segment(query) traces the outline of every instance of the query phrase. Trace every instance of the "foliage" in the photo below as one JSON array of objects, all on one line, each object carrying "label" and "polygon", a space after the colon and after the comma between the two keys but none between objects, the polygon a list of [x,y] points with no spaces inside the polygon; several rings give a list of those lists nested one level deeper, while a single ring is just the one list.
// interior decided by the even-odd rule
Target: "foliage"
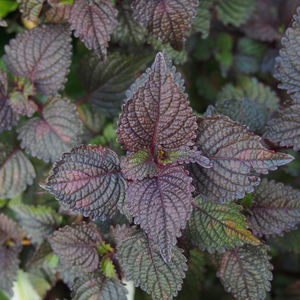
[{"label": "foliage", "polygon": [[[129,280],[135,287],[135,300],[208,299],[231,299],[224,290],[239,300],[288,299],[299,296],[299,271],[295,262],[299,258],[300,190],[299,154],[300,144],[300,89],[299,78],[300,0],[24,0],[10,1],[0,0],[0,34],[1,38],[0,87],[0,298],[17,297],[20,287],[27,285],[37,299],[110,300],[127,300]],[[274,276],[273,290],[270,283]]]}]

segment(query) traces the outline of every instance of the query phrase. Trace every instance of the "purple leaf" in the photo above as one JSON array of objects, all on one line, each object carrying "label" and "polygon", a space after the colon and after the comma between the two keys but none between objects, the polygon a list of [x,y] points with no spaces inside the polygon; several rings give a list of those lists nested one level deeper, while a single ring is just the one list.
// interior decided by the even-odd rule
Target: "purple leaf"
[{"label": "purple leaf", "polygon": [[66,76],[69,72],[69,67],[71,64],[71,40],[70,36],[71,32],[68,25],[57,25],[51,24],[49,25],[42,25],[29,31],[25,31],[21,34],[18,34],[15,39],[10,40],[10,44],[5,46],[6,55],[4,57],[8,72],[21,77],[25,77],[30,79],[37,91],[43,95],[49,95],[64,89],[64,83],[67,81]]},{"label": "purple leaf", "polygon": [[35,171],[31,163],[27,157],[17,148],[15,150],[7,149],[4,145],[0,144],[0,199],[11,198],[15,195],[19,194],[26,189],[27,185],[31,185],[33,182],[33,180],[36,176]]},{"label": "purple leaf", "polygon": [[91,0],[90,6],[87,1],[78,0],[74,0],[69,21],[71,25],[71,29],[75,30],[74,35],[82,40],[85,44],[88,49],[93,49],[100,59],[104,61],[106,60],[108,42],[113,31],[114,26],[116,26],[117,22],[115,18],[117,14],[117,10],[115,9],[113,3],[109,0]]},{"label": "purple leaf", "polygon": [[55,7],[51,7],[45,14],[47,20],[52,23],[67,23],[70,17],[72,5],[58,5]]},{"label": "purple leaf", "polygon": [[234,122],[227,117],[216,116],[216,117],[199,118],[197,122],[199,126],[196,131],[197,137],[195,141],[198,148],[202,154],[210,159],[213,166],[209,169],[206,169],[197,164],[189,164],[188,168],[193,179],[193,184],[196,190],[196,194],[200,194],[204,201],[209,199],[213,202],[219,201],[223,203],[227,200],[241,199],[248,193],[253,192],[255,186],[260,183],[260,177],[249,175],[252,168],[258,173],[267,174],[269,170],[276,170],[278,166],[286,164],[295,159],[288,154],[276,153],[263,147],[260,142],[261,138],[250,132],[247,126],[241,126],[238,122]]},{"label": "purple leaf", "polygon": [[143,180],[131,182],[126,192],[127,196],[128,209],[133,217],[135,217],[134,222],[140,225],[159,248],[164,260],[168,263],[172,260],[172,248],[176,243],[176,237],[181,236],[181,229],[185,229],[186,221],[189,217],[192,208],[191,203],[193,199],[191,194],[194,189],[191,184],[192,179],[188,176],[188,172],[184,170],[183,166],[175,166],[169,165],[160,170],[159,174],[152,178],[144,178]]},{"label": "purple leaf", "polygon": [[37,23],[40,12],[43,6],[43,4],[45,0],[17,0],[17,2],[21,3],[19,9],[24,19],[32,21],[32,22]]},{"label": "purple leaf", "polygon": [[122,176],[118,156],[111,150],[106,150],[99,146],[82,146],[72,148],[71,153],[64,153],[60,161],[56,162],[53,168],[52,174],[47,180],[45,184],[40,184],[40,186],[56,196],[56,199],[65,205],[70,205],[70,209],[81,213],[85,216],[90,216],[94,219],[100,218],[104,220],[113,216],[117,209],[116,204],[125,200],[125,192],[126,182]]},{"label": "purple leaf", "polygon": [[174,78],[172,73],[167,71],[165,59],[162,53],[158,53],[155,59],[153,71],[148,74],[148,78],[143,85],[139,87],[136,93],[133,93],[133,98],[128,100],[123,106],[124,113],[120,115],[119,128],[116,133],[120,136],[117,141],[125,145],[121,148],[135,152],[143,148],[149,147],[152,156],[156,147],[161,146],[164,151],[170,152],[180,150],[189,150],[189,147],[195,143],[190,140],[195,137],[195,130],[197,127],[195,120],[195,116],[192,115],[192,110],[189,106],[189,102],[186,98],[183,92],[179,91],[178,84],[174,83]]},{"label": "purple leaf", "polygon": [[131,7],[134,9],[133,18],[139,19],[140,23],[144,24],[148,30],[150,35],[154,35],[157,39],[161,40],[163,44],[169,43],[175,50],[179,51],[183,48],[183,43],[187,38],[187,33],[192,24],[192,18],[195,18],[197,14],[195,8],[199,5],[198,0],[150,0],[152,1],[144,0],[134,0]]},{"label": "purple leaf", "polygon": [[292,229],[296,229],[297,224],[300,223],[300,205],[299,201],[300,197],[300,191],[293,189],[289,186],[285,186],[281,183],[277,183],[273,180],[268,182],[268,181],[265,177],[259,186],[255,187],[253,195],[254,199],[253,203],[251,207],[252,214],[247,216],[247,221],[254,234],[259,236],[282,235],[284,231],[288,231]]},{"label": "purple leaf", "polygon": [[129,154],[126,158],[123,159],[122,164],[122,172],[124,176],[127,180],[141,180],[145,177],[149,176],[151,178],[157,174],[158,174],[159,170],[159,169],[153,158],[150,153],[149,148],[145,148],[147,149],[142,149],[137,152]]},{"label": "purple leaf", "polygon": [[167,264],[162,258],[156,245],[149,239],[145,233],[132,227],[132,236],[122,241],[118,246],[117,257],[125,271],[130,281],[133,280],[136,286],[140,286],[143,290],[151,294],[153,300],[168,300],[177,295],[177,291],[181,289],[182,279],[185,275],[183,272],[187,270],[186,259],[182,252],[182,250],[175,246],[172,250],[172,258],[171,262]]},{"label": "purple leaf", "polygon": [[45,103],[41,117],[32,118],[26,121],[17,129],[18,134],[18,139],[22,139],[21,147],[25,148],[26,152],[30,152],[32,156],[35,156],[47,162],[50,160],[53,162],[59,158],[62,152],[69,151],[71,147],[80,144],[81,122],[76,111],[76,106],[70,103],[69,99],[63,98],[59,95],[56,96],[48,98],[46,103]]},{"label": "purple leaf", "polygon": [[94,224],[88,224],[84,223],[78,224],[74,224],[61,228],[57,231],[55,231],[53,236],[48,239],[54,252],[59,258],[62,263],[66,266],[71,267],[75,266],[75,267],[82,272],[92,272],[99,267],[99,256],[97,250],[97,245],[102,244],[102,238],[100,233]]},{"label": "purple leaf", "polygon": [[282,107],[278,109],[278,113],[267,123],[263,137],[268,139],[273,142],[279,142],[282,147],[286,146],[289,147],[293,146],[294,150],[297,151],[300,149],[300,124],[299,120],[300,116],[300,93],[296,93],[295,95],[291,96],[292,101],[286,101]]},{"label": "purple leaf", "polygon": [[23,234],[21,230],[18,226],[18,224],[4,214],[0,212],[0,248],[7,240],[11,240],[14,243],[21,244],[23,236]]}]

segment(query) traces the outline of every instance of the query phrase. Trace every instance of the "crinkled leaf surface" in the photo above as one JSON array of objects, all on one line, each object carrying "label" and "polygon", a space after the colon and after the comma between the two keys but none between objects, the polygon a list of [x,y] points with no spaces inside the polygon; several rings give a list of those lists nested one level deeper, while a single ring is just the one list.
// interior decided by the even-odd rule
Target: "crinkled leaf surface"
[{"label": "crinkled leaf surface", "polygon": [[294,21],[291,28],[287,28],[286,35],[282,40],[283,47],[280,51],[280,56],[276,59],[277,65],[278,74],[275,75],[276,78],[281,81],[281,85],[280,83],[277,88],[286,89],[288,93],[300,92],[300,64],[299,60],[300,52],[300,47],[298,41],[300,34],[300,7],[297,10],[297,15],[294,15]]},{"label": "crinkled leaf surface", "polygon": [[53,252],[53,250],[50,244],[46,239],[36,250],[33,256],[28,265],[28,267],[45,267],[49,265],[49,261],[51,264],[51,261],[55,260],[55,255]]},{"label": "crinkled leaf surface", "polygon": [[113,3],[109,0],[91,0],[89,5],[87,1],[78,0],[74,0],[71,12],[69,21],[71,25],[71,29],[75,30],[74,35],[82,40],[85,44],[88,49],[93,49],[96,54],[97,54],[98,58],[104,61],[106,60],[108,42],[113,31],[113,27],[117,25],[116,19],[117,11],[114,7]]},{"label": "crinkled leaf surface", "polygon": [[31,185],[36,175],[33,166],[27,157],[17,148],[15,150],[7,149],[4,145],[0,144],[0,199],[11,198],[15,195],[19,194],[26,189],[27,185]]},{"label": "crinkled leaf surface", "polygon": [[0,289],[6,291],[11,298],[13,295],[12,286],[13,288],[13,283],[16,279],[17,273],[18,268],[19,270],[19,265],[20,261],[18,257],[21,250],[21,248],[19,247],[0,247],[0,278],[1,276],[0,285]]},{"label": "crinkled leaf surface", "polygon": [[134,46],[141,46],[145,41],[146,34],[146,30],[144,26],[139,23],[138,21],[133,18],[133,11],[131,7],[132,0],[123,0],[118,7],[118,25],[114,28],[113,35],[113,39],[118,41],[122,44],[130,44]]},{"label": "crinkled leaf surface", "polygon": [[215,5],[218,15],[218,19],[222,21],[224,25],[226,25],[230,24],[235,26],[238,27],[242,24],[246,22],[255,8],[256,0],[228,0],[224,1],[220,1],[216,4]]},{"label": "crinkled leaf surface", "polygon": [[20,224],[27,235],[34,243],[40,244],[43,242],[45,235],[49,235],[53,233],[56,228],[61,224],[62,220],[62,216],[57,214],[54,210],[49,207],[44,206],[40,206],[36,207],[34,206],[20,205],[11,205],[10,208],[15,212]]},{"label": "crinkled leaf surface", "polygon": [[251,100],[256,101],[263,107],[268,107],[273,113],[278,107],[279,99],[275,92],[271,90],[269,86],[266,86],[255,78],[251,78],[245,77],[239,82],[237,86],[234,86],[230,83],[225,85],[222,89],[217,96],[219,102],[225,99],[231,99],[236,98],[240,99],[247,98]]},{"label": "crinkled leaf surface", "polygon": [[271,287],[270,281],[273,277],[271,271],[273,268],[269,261],[270,258],[267,253],[269,249],[269,247],[265,245],[256,246],[250,245],[245,245],[242,247],[237,247],[236,249],[230,250],[222,254],[220,266],[216,275],[221,278],[221,282],[227,292],[231,292],[233,296],[239,300],[243,300],[247,299],[252,300],[261,300],[265,299],[267,290],[270,291]]},{"label": "crinkled leaf surface", "polygon": [[211,13],[209,9],[212,5],[213,1],[211,0],[201,0],[200,2],[199,0],[199,5],[196,9],[197,13],[197,15],[193,21],[193,28],[194,28],[196,32],[201,32],[202,34],[202,38],[207,38],[209,34],[210,27]]},{"label": "crinkled leaf surface", "polygon": [[70,17],[72,6],[70,5],[60,5],[56,7],[51,7],[45,14],[46,18],[49,22],[56,23],[67,23]]},{"label": "crinkled leaf surface", "polygon": [[47,190],[56,196],[56,199],[65,205],[70,205],[70,209],[81,213],[85,216],[90,216],[94,219],[100,218],[104,220],[113,216],[117,209],[116,205],[118,201],[123,202],[125,198],[125,191],[126,183],[121,173],[119,160],[117,155],[111,150],[106,150],[99,146],[82,146],[72,148],[71,153],[64,153],[61,160],[55,163],[52,175],[48,177],[46,184],[40,184],[42,188]]},{"label": "crinkled leaf surface", "polygon": [[18,224],[4,214],[0,212],[0,246],[2,246],[4,242],[6,242],[8,239],[15,243],[20,244],[22,241],[22,236],[23,236],[22,232],[18,226]]},{"label": "crinkled leaf surface", "polygon": [[140,23],[145,25],[148,30],[150,35],[154,35],[157,39],[161,40],[165,44],[170,43],[174,49],[179,51],[183,48],[183,43],[187,38],[187,31],[192,24],[192,20],[196,15],[195,7],[199,6],[197,0],[154,0],[150,1],[144,0],[133,0],[132,7],[134,10],[133,17],[139,19]]},{"label": "crinkled leaf surface", "polygon": [[254,234],[261,236],[266,235],[267,237],[270,235],[282,235],[283,231],[288,231],[295,228],[300,221],[300,191],[293,189],[289,186],[285,186],[281,183],[277,183],[273,180],[269,181],[264,178],[259,186],[255,187],[253,195],[254,199],[253,203],[251,207],[252,214],[247,216],[247,221]]},{"label": "crinkled leaf surface", "polygon": [[109,300],[127,300],[126,294],[128,293],[126,289],[121,282],[116,279],[106,277],[103,273],[98,271],[98,272],[87,274],[76,279],[74,284],[71,288],[72,292],[72,300],[98,300],[102,299]]},{"label": "crinkled leaf surface", "polygon": [[195,137],[195,130],[197,126],[188,101],[183,92],[179,91],[178,86],[174,81],[173,74],[167,71],[167,67],[165,59],[162,53],[158,53],[155,59],[153,71],[149,73],[148,78],[143,85],[139,87],[136,93],[133,93],[133,98],[129,99],[123,107],[123,114],[120,115],[119,128],[117,132],[120,137],[116,140],[120,143],[125,145],[121,148],[129,150],[134,152],[144,147],[149,147],[152,155],[155,147],[160,145],[164,151],[170,152],[183,149],[187,149],[194,144],[191,139]]},{"label": "crinkled leaf surface", "polygon": [[4,57],[8,72],[18,76],[29,78],[39,93],[43,95],[49,95],[55,93],[59,90],[64,89],[64,83],[67,81],[66,76],[69,72],[69,67],[71,64],[71,40],[70,36],[71,32],[68,25],[55,24],[51,24],[47,25],[42,25],[29,31],[25,31],[21,34],[18,34],[15,39],[10,40],[10,44],[5,46],[6,55]]},{"label": "crinkled leaf surface", "polygon": [[109,55],[107,61],[103,63],[94,55],[86,56],[79,64],[78,75],[81,83],[88,93],[88,100],[92,105],[95,108],[100,112],[109,117],[116,116],[119,111],[121,111],[121,106],[125,97],[126,99],[125,93],[134,80],[136,73],[145,67],[145,65],[149,60],[151,56],[131,57],[121,56],[116,53],[115,54]]},{"label": "crinkled leaf surface", "polygon": [[82,132],[81,129],[81,125],[75,105],[70,103],[70,100],[57,95],[53,97],[49,97],[43,108],[42,116],[30,119],[21,124],[17,131],[19,133],[18,138],[22,140],[21,147],[25,149],[27,153],[32,153],[30,154],[49,163],[49,159],[53,162],[59,158],[64,151],[69,151],[71,147],[79,144],[80,140],[79,136]]},{"label": "crinkled leaf surface", "polygon": [[290,147],[293,146],[294,150],[297,151],[300,149],[300,93],[295,93],[297,94],[291,96],[292,101],[286,101],[282,107],[278,109],[278,113],[268,122],[265,128],[264,137],[274,142],[279,142],[280,146],[286,146]]},{"label": "crinkled leaf surface", "polygon": [[140,224],[143,229],[149,234],[149,238],[153,240],[159,247],[164,260],[168,263],[172,260],[172,249],[176,242],[176,237],[181,236],[181,229],[185,228],[187,220],[192,209],[191,203],[193,199],[191,194],[194,189],[191,184],[191,178],[188,176],[188,172],[184,170],[183,166],[174,166],[166,166],[153,178],[144,178],[143,180],[131,182],[126,192],[127,196],[128,209],[133,217],[136,224]]},{"label": "crinkled leaf surface", "polygon": [[48,239],[54,252],[59,258],[62,263],[66,266],[71,267],[75,266],[82,272],[92,272],[98,268],[99,260],[99,256],[97,250],[97,245],[102,244],[102,238],[100,233],[94,224],[87,224],[84,222],[80,224],[73,224],[70,226],[66,226],[54,232],[53,236]]},{"label": "crinkled leaf surface", "polygon": [[229,117],[233,120],[238,122],[243,125],[248,125],[250,131],[260,135],[269,119],[270,115],[270,109],[266,106],[263,105],[256,100],[252,100],[248,98],[238,99],[231,98],[233,99],[226,99],[222,101],[218,101],[216,104],[216,109],[218,114]]},{"label": "crinkled leaf surface", "polygon": [[46,0],[17,0],[17,2],[21,3],[19,8],[20,12],[24,15],[22,15],[24,19],[29,20],[35,23],[37,23],[40,12],[43,6],[43,2]]},{"label": "crinkled leaf surface", "polygon": [[177,291],[181,289],[182,279],[185,275],[183,272],[187,270],[186,259],[181,250],[175,246],[172,250],[172,259],[170,263],[166,264],[160,254],[159,248],[149,239],[145,233],[140,230],[133,229],[133,236],[122,241],[118,246],[117,256],[129,279],[134,281],[135,285],[140,287],[151,295],[154,300],[170,300],[177,295]]},{"label": "crinkled leaf surface", "polygon": [[189,239],[202,250],[207,250],[211,253],[216,251],[223,252],[227,249],[232,249],[237,246],[241,246],[247,243],[255,245],[259,245],[260,241],[252,235],[250,231],[246,230],[248,226],[245,221],[245,217],[241,214],[242,207],[232,202],[226,202],[225,204],[213,203],[209,201],[205,202],[198,196],[193,204],[194,209],[193,210],[190,218],[187,222],[186,233]]},{"label": "crinkled leaf surface", "polygon": [[278,236],[268,238],[267,240],[267,244],[277,249],[282,252],[289,252],[300,253],[300,229],[296,229],[298,230],[292,230],[289,232],[285,232],[283,236],[282,237]]},{"label": "crinkled leaf surface", "polygon": [[199,126],[196,131],[197,137],[195,141],[198,149],[202,154],[210,159],[212,164],[212,168],[206,169],[197,164],[189,164],[188,169],[193,179],[193,184],[196,190],[196,194],[200,194],[204,200],[210,199],[213,202],[219,201],[223,203],[227,200],[242,199],[246,193],[253,192],[255,186],[260,183],[260,177],[249,175],[252,168],[258,173],[267,174],[269,170],[276,170],[278,166],[286,164],[295,159],[288,154],[276,153],[263,147],[260,142],[261,138],[248,131],[248,126],[242,126],[226,117],[217,116],[213,117],[208,116],[206,119],[200,117],[197,122]]},{"label": "crinkled leaf surface", "polygon": [[13,126],[17,125],[17,120],[18,122],[19,118],[18,114],[14,112],[8,103],[7,90],[8,86],[7,79],[7,75],[0,68],[0,133],[4,130],[10,130]]},{"label": "crinkled leaf surface", "polygon": [[142,149],[135,153],[132,153],[125,158],[122,162],[122,172],[124,176],[127,180],[142,180],[143,178],[148,176],[152,177],[159,173],[159,169],[153,158],[150,153],[150,148],[145,148],[147,149]]}]

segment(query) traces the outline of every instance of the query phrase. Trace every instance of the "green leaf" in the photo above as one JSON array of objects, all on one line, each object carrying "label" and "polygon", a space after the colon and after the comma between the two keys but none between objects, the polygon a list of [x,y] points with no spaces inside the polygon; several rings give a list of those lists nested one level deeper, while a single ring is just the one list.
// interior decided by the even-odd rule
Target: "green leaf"
[{"label": "green leaf", "polygon": [[294,93],[300,91],[299,66],[300,47],[297,41],[298,41],[300,34],[300,7],[297,10],[297,15],[294,15],[294,21],[292,27],[288,28],[286,32],[286,36],[282,39],[282,43],[283,47],[280,51],[280,56],[276,59],[277,63],[276,67],[279,73],[274,76],[282,82],[278,86],[278,88],[287,90],[287,93]]},{"label": "green leaf", "polygon": [[254,200],[254,196],[252,194],[248,193],[248,195],[247,193],[243,199],[242,199],[240,204],[247,209],[250,209],[252,205]]},{"label": "green leaf", "polygon": [[87,98],[91,105],[100,112],[109,117],[115,116],[121,110],[121,106],[125,97],[126,99],[125,92],[133,81],[137,72],[145,67],[146,64],[152,56],[132,57],[121,56],[116,53],[108,56],[107,61],[103,64],[96,55],[87,56],[79,63],[78,74],[80,82],[87,91]]},{"label": "green leaf", "polygon": [[175,50],[179,51],[183,48],[183,43],[187,38],[187,31],[192,24],[192,20],[196,15],[195,7],[199,6],[197,0],[169,0],[165,1],[161,0],[150,1],[146,0],[134,0],[131,7],[134,9],[133,18],[139,19],[140,23],[146,26],[150,35],[154,35],[156,39],[161,40],[163,44],[169,43]]},{"label": "green leaf", "polygon": [[173,296],[177,296],[177,291],[181,289],[182,279],[185,275],[183,272],[187,270],[186,259],[180,249],[175,246],[172,251],[172,260],[167,265],[160,254],[159,248],[152,242],[145,233],[140,230],[132,229],[133,236],[122,241],[118,246],[117,256],[129,279],[129,280],[133,280],[136,286],[140,286],[143,290],[150,294],[154,300],[164,300],[173,299]]},{"label": "green leaf", "polygon": [[300,127],[299,123],[300,111],[300,93],[296,93],[295,95],[291,95],[292,100],[286,101],[282,107],[278,109],[277,114],[267,123],[263,137],[268,139],[273,142],[279,142],[280,146],[284,147],[285,146],[291,147],[291,145],[296,152],[300,149]]},{"label": "green leaf", "polygon": [[196,32],[200,32],[202,33],[202,37],[203,39],[207,38],[209,34],[211,17],[211,13],[209,9],[211,6],[213,2],[212,0],[203,0],[199,2],[199,5],[196,9],[197,13],[197,15],[193,20],[193,27]]},{"label": "green leaf", "polygon": [[100,146],[82,146],[72,148],[71,153],[64,153],[61,160],[56,162],[53,168],[52,175],[48,177],[46,183],[39,185],[43,188],[56,196],[56,199],[64,205],[70,205],[70,209],[81,213],[85,216],[90,216],[94,219],[99,219],[104,220],[113,216],[117,209],[117,202],[124,202],[126,183],[122,175],[118,156],[112,150],[104,149]]},{"label": "green leaf", "polygon": [[17,131],[19,134],[18,139],[22,139],[21,146],[28,153],[30,152],[32,156],[36,156],[37,158],[42,159],[46,162],[58,160],[62,153],[66,151],[69,151],[72,146],[77,146],[80,142],[79,136],[82,132],[81,129],[81,122],[76,111],[75,105],[71,103],[69,99],[63,98],[59,95],[53,97],[49,97],[44,105],[41,117],[32,118],[21,124]]},{"label": "green leaf", "polygon": [[43,6],[43,4],[45,0],[16,0],[21,4],[19,8],[20,12],[23,13],[23,18],[27,20],[29,20],[35,23],[37,23],[39,15]]},{"label": "green leaf", "polygon": [[18,224],[4,214],[0,212],[0,246],[2,246],[5,242],[9,244],[16,244],[14,243],[20,244],[22,241],[23,234],[19,227],[18,228]]},{"label": "green leaf", "polygon": [[125,157],[122,161],[122,172],[124,176],[127,180],[141,180],[145,177],[149,176],[151,178],[159,173],[159,169],[153,158],[150,153],[150,148],[145,148],[147,149],[142,149],[134,153],[131,153]]},{"label": "green leaf", "polygon": [[134,19],[132,15],[133,11],[131,7],[132,0],[124,0],[117,6],[118,12],[117,20],[119,24],[114,28],[113,35],[113,39],[119,41],[123,45],[130,44],[136,47],[141,46],[145,42],[146,30],[138,21]]},{"label": "green leaf", "polygon": [[45,235],[49,235],[53,233],[56,228],[62,223],[62,216],[58,215],[54,210],[49,207],[43,206],[37,206],[39,207],[24,205],[11,205],[10,207],[16,214],[20,224],[27,235],[35,244],[40,244],[44,241]]},{"label": "green leaf", "polygon": [[243,300],[247,299],[252,300],[261,300],[265,299],[267,291],[270,291],[271,287],[270,281],[273,277],[271,271],[273,268],[269,261],[270,258],[267,253],[269,249],[269,247],[265,245],[256,246],[250,245],[245,245],[242,247],[237,247],[236,249],[230,250],[222,254],[218,271],[216,276],[220,277],[221,283],[224,285],[225,291],[230,292],[238,300]]},{"label": "green leaf", "polygon": [[27,185],[31,185],[33,182],[33,180],[36,176],[33,166],[29,160],[22,152],[19,148],[12,150],[5,147],[4,145],[0,144],[0,199],[11,198],[15,195],[19,194],[26,189]]},{"label": "green leaf", "polygon": [[197,137],[195,141],[197,147],[202,153],[202,154],[210,159],[213,166],[210,169],[204,168],[197,164],[189,164],[188,169],[193,180],[193,185],[196,189],[195,193],[201,196],[205,201],[209,199],[213,202],[219,202],[223,203],[227,200],[242,199],[246,193],[253,192],[255,186],[260,183],[260,178],[254,175],[250,175],[251,169],[258,173],[267,174],[269,170],[276,170],[278,166],[286,164],[295,158],[291,156],[283,153],[276,153],[263,147],[260,142],[261,138],[250,132],[247,126],[242,126],[226,117],[217,116],[213,117],[208,116],[204,119],[200,117],[197,122],[199,126],[196,131]]},{"label": "green leaf", "polygon": [[277,236],[268,238],[267,240],[267,244],[277,249],[282,252],[289,252],[300,253],[300,227],[299,229],[290,231],[291,232],[285,232],[283,236],[281,237]]},{"label": "green leaf", "polygon": [[260,241],[252,235],[250,231],[246,230],[248,226],[245,221],[245,217],[241,214],[242,207],[228,201],[224,204],[217,204],[209,202],[204,202],[201,197],[197,197],[193,204],[194,208],[187,223],[186,232],[189,239],[202,250],[206,250],[211,253],[216,251],[223,252],[227,249],[232,249],[237,246],[241,246],[246,243],[255,245],[259,245]]},{"label": "green leaf", "polygon": [[40,297],[42,299],[44,299],[45,298],[48,291],[51,290],[52,286],[46,279],[33,274],[30,274],[29,272],[28,277],[30,282],[34,289]]},{"label": "green leaf", "polygon": [[102,238],[100,233],[94,224],[88,224],[84,223],[78,224],[74,224],[61,228],[57,231],[55,231],[53,236],[48,239],[50,243],[55,255],[57,255],[62,263],[66,266],[71,267],[76,267],[78,271],[83,272],[92,272],[99,267],[99,256],[97,250],[97,246],[102,243]]},{"label": "green leaf", "polygon": [[238,27],[247,21],[250,17],[255,7],[256,1],[254,0],[227,0],[225,1],[219,1],[218,3],[214,4],[218,14],[218,19],[222,21],[224,25],[226,25],[230,24],[235,26]]},{"label": "green leaf", "polygon": [[112,278],[116,278],[117,279],[114,267],[113,262],[109,259],[104,258],[101,263],[101,268],[106,277]]},{"label": "green leaf", "polygon": [[255,78],[244,77],[238,84],[237,86],[234,86],[230,83],[225,85],[222,89],[217,95],[218,101],[222,101],[225,99],[234,99],[238,98],[239,99],[248,98],[249,100],[256,101],[260,104],[262,108],[265,107],[269,108],[273,113],[278,107],[279,99],[275,92],[271,90],[270,86],[266,86]]},{"label": "green leaf", "polygon": [[112,278],[108,278],[102,273],[98,271],[98,272],[87,274],[76,279],[74,284],[71,288],[72,292],[71,297],[72,295],[72,300],[92,300],[96,299],[115,300],[127,300],[126,294],[128,293],[125,287],[116,279]]},{"label": "green leaf", "polygon": [[1,0],[0,3],[0,18],[2,18],[6,17],[8,13],[13,11],[17,9],[19,5],[20,4],[15,1],[5,0]]},{"label": "green leaf", "polygon": [[265,177],[259,186],[255,187],[253,195],[254,199],[251,209],[252,214],[247,217],[247,221],[254,234],[259,236],[282,235],[284,231],[288,231],[292,229],[295,229],[300,222],[300,191],[293,189],[289,186],[285,186],[281,183],[276,183],[274,180],[268,181]]}]

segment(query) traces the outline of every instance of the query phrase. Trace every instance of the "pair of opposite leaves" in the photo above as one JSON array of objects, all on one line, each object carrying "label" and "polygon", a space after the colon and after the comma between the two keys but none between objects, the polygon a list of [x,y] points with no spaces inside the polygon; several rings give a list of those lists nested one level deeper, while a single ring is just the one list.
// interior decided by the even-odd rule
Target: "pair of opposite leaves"
[{"label": "pair of opposite leaves", "polygon": [[[124,104],[117,132],[119,136],[118,142],[123,144],[122,148],[129,151],[121,166],[117,155],[111,150],[95,146],[84,146],[74,147],[70,153],[64,153],[60,161],[56,162],[53,168],[53,173],[41,187],[56,195],[57,200],[75,210],[94,219],[112,217],[118,206],[121,211],[128,210],[135,219],[135,223],[140,225],[159,248],[165,261],[170,263],[172,256],[172,249],[185,226],[192,209],[194,185],[196,189],[194,194],[200,194],[204,200],[223,201],[243,198],[245,194],[253,191],[254,187],[260,183],[260,178],[249,175],[252,167],[257,173],[265,173],[291,161],[293,157],[286,154],[276,153],[263,147],[260,143],[260,137],[250,133],[247,126],[242,126],[226,117],[217,116],[204,119],[200,117],[197,122],[185,94],[181,78],[165,59],[163,53],[158,53],[152,66],[138,81],[137,91],[129,94],[133,96]],[[192,178],[181,164],[190,162],[188,169]],[[129,180],[129,186],[126,190],[127,184],[125,178]],[[198,148],[191,148],[195,143]]]}]

